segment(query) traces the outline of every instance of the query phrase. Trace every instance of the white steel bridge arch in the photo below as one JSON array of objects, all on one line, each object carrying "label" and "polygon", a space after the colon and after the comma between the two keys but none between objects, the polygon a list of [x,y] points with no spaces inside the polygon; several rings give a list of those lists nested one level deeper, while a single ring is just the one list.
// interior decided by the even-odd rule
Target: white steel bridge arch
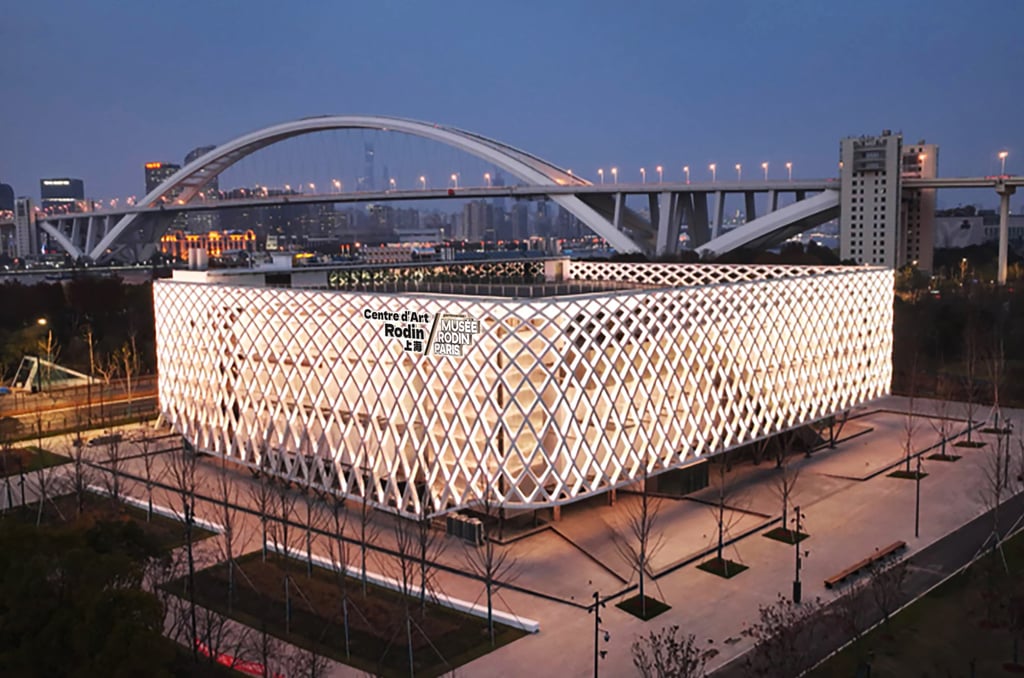
[{"label": "white steel bridge arch", "polygon": [[[328,115],[302,119],[270,126],[241,136],[218,147],[184,166],[143,198],[138,204],[144,207],[157,207],[173,197],[177,201],[188,203],[215,177],[242,159],[259,150],[290,138],[319,132],[342,129],[367,129],[403,133],[439,142],[484,160],[533,186],[590,185],[587,181],[529,153],[492,139],[457,128],[408,119],[383,116],[340,116]],[[637,252],[643,249],[597,211],[575,195],[553,194],[549,198],[572,214],[620,252]],[[124,216],[87,252],[80,252],[95,261],[103,259],[125,234],[132,232],[142,214],[132,213]]]}]

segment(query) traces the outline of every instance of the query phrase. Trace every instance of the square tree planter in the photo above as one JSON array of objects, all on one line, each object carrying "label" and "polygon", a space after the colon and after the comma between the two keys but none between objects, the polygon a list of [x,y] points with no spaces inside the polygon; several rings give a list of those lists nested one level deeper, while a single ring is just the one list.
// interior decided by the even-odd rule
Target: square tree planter
[{"label": "square tree planter", "polygon": [[737,562],[722,558],[713,558],[698,565],[697,568],[724,578],[730,578],[740,573],[749,567]]}]

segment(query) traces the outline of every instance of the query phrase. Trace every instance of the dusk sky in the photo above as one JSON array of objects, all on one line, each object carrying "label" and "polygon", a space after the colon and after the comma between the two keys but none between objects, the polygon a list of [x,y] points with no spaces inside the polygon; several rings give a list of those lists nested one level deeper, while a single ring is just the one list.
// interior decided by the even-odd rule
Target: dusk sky
[{"label": "dusk sky", "polygon": [[510,143],[596,181],[596,168],[617,165],[622,177],[664,164],[667,178],[680,179],[684,163],[702,180],[711,161],[726,169],[739,162],[755,174],[764,160],[782,177],[784,162],[793,161],[797,177],[835,176],[839,138],[893,129],[912,142],[923,139],[940,144],[939,175],[997,174],[996,152],[1009,150],[1007,172],[1024,173],[1024,4],[1018,0],[824,1],[536,2],[142,2],[15,0],[5,5],[0,22],[0,74],[4,103],[0,119],[0,181],[13,184],[16,194],[37,196],[40,176],[68,176],[84,178],[89,197],[141,195],[142,163],[151,160],[178,161],[194,146],[219,143],[269,124],[311,115],[370,113],[414,118],[454,125]]}]

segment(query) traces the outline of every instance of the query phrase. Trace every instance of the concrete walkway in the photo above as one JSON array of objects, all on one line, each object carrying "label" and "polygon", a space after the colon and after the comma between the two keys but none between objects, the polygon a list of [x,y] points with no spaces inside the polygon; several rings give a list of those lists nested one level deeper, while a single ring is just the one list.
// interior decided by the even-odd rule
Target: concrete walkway
[{"label": "concrete walkway", "polygon": [[[757,619],[758,606],[772,602],[780,592],[789,596],[794,570],[794,548],[760,536],[777,521],[782,507],[772,482],[779,474],[770,459],[757,466],[742,462],[729,474],[728,483],[738,490],[729,498],[728,537],[739,538],[727,548],[726,557],[745,563],[750,569],[727,581],[683,563],[702,556],[718,540],[714,514],[703,501],[714,501],[718,491],[714,486],[686,499],[664,499],[660,527],[665,543],[651,563],[658,575],[648,591],[673,607],[647,623],[613,607],[637,580],[611,535],[622,532],[629,506],[637,499],[621,493],[615,506],[593,505],[564,511],[561,522],[506,546],[518,561],[518,577],[499,593],[497,607],[539,620],[541,631],[478,659],[457,672],[462,675],[590,676],[593,672],[593,616],[585,610],[596,589],[604,597],[615,596],[602,611],[602,627],[611,634],[600,669],[604,675],[635,676],[629,646],[638,635],[676,624],[719,650],[711,665],[714,669],[741,655],[750,645],[741,635],[746,625]],[[881,400],[847,424],[851,431],[871,430],[840,443],[837,448],[791,459],[800,472],[793,498],[807,516],[802,529],[812,535],[802,546],[810,552],[802,571],[805,598],[831,598],[822,581],[891,541],[905,540],[912,556],[984,513],[984,467],[993,445],[978,449],[953,448],[962,458],[954,463],[924,460],[922,469],[929,474],[921,483],[921,537],[914,539],[914,482],[886,475],[905,457],[907,399],[892,397]],[[445,545],[435,577],[437,589],[456,598],[479,602],[485,590],[482,583],[468,574],[466,546],[452,537],[443,537]],[[384,514],[373,517],[377,533],[369,567],[385,575],[394,570],[394,519]],[[913,440],[914,452],[930,448],[940,440],[933,420],[918,415]],[[259,543],[260,527],[256,516],[240,512],[236,532],[249,551]],[[200,492],[216,498],[217,460],[205,459],[200,466]],[[253,505],[247,489],[256,482],[247,471],[231,471],[240,504]],[[200,503],[196,513],[210,521],[223,522],[213,503]],[[362,673],[341,664],[331,664],[331,676],[356,676]],[[914,401],[915,412],[934,413],[941,408],[934,401]],[[160,503],[174,505],[173,494],[159,488],[154,495]],[[313,539],[314,552],[327,556],[325,538]],[[145,499],[145,489],[138,483],[129,483],[131,495]],[[140,458],[126,464],[127,473],[142,474]],[[305,548],[304,535],[295,529],[292,546]],[[292,514],[295,522],[303,521],[304,498]],[[1024,411],[1004,411],[1004,415],[1020,423]],[[996,436],[975,432],[975,438],[992,443]],[[956,405],[947,415],[963,418],[963,408]],[[351,518],[345,532],[354,537],[357,527]],[[1015,431],[1011,448],[1016,451],[1022,437]],[[976,417],[988,416],[990,408],[979,408]]]}]

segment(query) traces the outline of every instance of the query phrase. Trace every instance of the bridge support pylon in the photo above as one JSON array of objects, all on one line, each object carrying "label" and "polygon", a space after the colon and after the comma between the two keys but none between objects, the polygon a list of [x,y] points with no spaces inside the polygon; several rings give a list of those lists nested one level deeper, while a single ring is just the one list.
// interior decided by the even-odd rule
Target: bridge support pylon
[{"label": "bridge support pylon", "polygon": [[995,188],[1000,198],[1000,212],[998,254],[998,282],[999,286],[1005,286],[1007,282],[1008,248],[1009,232],[1009,218],[1010,198],[1015,192],[1015,187],[1001,183]]}]

